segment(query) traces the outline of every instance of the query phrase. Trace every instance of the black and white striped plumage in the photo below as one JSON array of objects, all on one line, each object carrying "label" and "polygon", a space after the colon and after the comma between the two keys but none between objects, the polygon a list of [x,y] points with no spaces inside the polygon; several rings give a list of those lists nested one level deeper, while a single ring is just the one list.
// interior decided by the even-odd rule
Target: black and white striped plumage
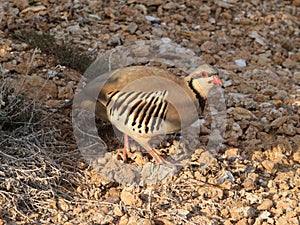
[{"label": "black and white striped plumage", "polygon": [[168,92],[166,91],[145,92],[139,91],[121,92],[123,91],[116,91],[108,94],[107,110],[107,114],[110,121],[122,132],[134,137],[138,136],[140,140],[142,138],[149,139],[154,136],[165,133],[165,129],[164,122],[166,118],[166,114],[168,109],[168,103],[166,99]]}]

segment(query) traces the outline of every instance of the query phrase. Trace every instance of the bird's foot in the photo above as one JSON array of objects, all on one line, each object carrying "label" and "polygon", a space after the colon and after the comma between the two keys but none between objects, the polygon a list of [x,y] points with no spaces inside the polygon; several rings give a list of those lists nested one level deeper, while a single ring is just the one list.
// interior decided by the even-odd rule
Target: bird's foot
[{"label": "bird's foot", "polygon": [[117,149],[117,155],[121,157],[124,162],[127,162],[128,158],[131,158],[133,156],[133,152],[132,154],[128,149],[124,147],[125,148],[121,148]]},{"label": "bird's foot", "polygon": [[152,150],[148,150],[148,151],[150,154],[158,164],[171,165],[172,165],[174,164],[166,160],[161,156],[159,155],[155,149],[150,149]]}]

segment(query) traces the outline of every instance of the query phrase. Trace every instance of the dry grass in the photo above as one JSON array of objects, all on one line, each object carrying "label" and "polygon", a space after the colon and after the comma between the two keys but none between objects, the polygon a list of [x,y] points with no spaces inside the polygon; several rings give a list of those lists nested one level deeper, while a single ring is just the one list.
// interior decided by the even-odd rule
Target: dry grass
[{"label": "dry grass", "polygon": [[[74,188],[78,186],[83,177],[78,169],[73,166],[68,166],[60,160],[70,154],[69,160],[79,156],[79,152],[65,152],[68,148],[66,143],[62,142],[60,126],[53,116],[53,114],[40,106],[36,99],[27,99],[20,90],[17,94],[14,89],[10,87],[10,79],[2,77],[0,81],[0,159],[1,163],[0,168],[0,218],[6,218],[14,221],[33,222],[38,220],[42,212],[46,215],[52,214],[58,198],[62,198],[68,201],[74,201]],[[34,59],[34,53],[28,65],[27,74]]]},{"label": "dry grass", "polygon": [[84,73],[91,63],[94,61],[93,58],[69,45],[66,41],[62,40],[60,44],[58,44],[54,37],[47,33],[40,33],[34,30],[19,30],[18,32],[12,33],[12,37],[28,44],[34,48],[39,48],[43,52],[50,56],[53,56],[55,60],[55,64],[60,64],[78,71]]},{"label": "dry grass", "polygon": [[2,97],[2,101],[6,103],[0,110],[1,114],[0,147],[0,158],[1,162],[0,171],[0,200],[1,204],[0,213],[0,217],[5,217],[17,221],[26,218],[27,221],[33,221],[33,219],[28,217],[29,212],[45,212],[53,210],[52,201],[60,196],[66,199],[72,200],[72,187],[76,186],[79,181],[80,174],[74,172],[75,168],[67,168],[60,164],[59,159],[65,155],[66,145],[59,140],[60,136],[60,131],[56,129],[57,125],[48,113],[38,106],[35,101],[28,100],[23,96],[14,96],[12,92],[8,91],[5,80],[1,80],[2,88],[1,93]]}]

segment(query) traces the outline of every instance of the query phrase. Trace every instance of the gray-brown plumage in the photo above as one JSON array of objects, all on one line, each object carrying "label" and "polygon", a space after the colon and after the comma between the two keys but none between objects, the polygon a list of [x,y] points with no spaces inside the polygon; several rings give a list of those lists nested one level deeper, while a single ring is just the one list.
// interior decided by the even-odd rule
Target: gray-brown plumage
[{"label": "gray-brown plumage", "polygon": [[[198,119],[198,113],[203,111],[208,93],[214,85],[222,85],[220,78],[216,76],[207,76],[215,72],[209,67],[205,66],[201,66],[196,70],[186,77],[182,78],[171,74],[163,70],[152,67],[140,66],[134,66],[116,70],[107,76],[99,76],[85,86],[76,98],[75,107],[94,111],[96,115],[101,119],[110,122],[122,132],[131,137],[144,147],[154,158],[159,163],[167,163],[148,145],[151,138],[160,134],[167,134],[176,132],[190,125]],[[125,144],[125,149],[130,148]]]}]

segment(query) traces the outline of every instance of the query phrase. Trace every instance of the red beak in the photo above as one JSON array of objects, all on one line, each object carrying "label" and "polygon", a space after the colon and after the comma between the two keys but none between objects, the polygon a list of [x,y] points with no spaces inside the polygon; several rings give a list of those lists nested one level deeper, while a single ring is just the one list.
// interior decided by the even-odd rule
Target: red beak
[{"label": "red beak", "polygon": [[221,80],[218,76],[215,75],[211,77],[214,79],[210,82],[215,84],[221,86],[223,85],[223,84]]}]

